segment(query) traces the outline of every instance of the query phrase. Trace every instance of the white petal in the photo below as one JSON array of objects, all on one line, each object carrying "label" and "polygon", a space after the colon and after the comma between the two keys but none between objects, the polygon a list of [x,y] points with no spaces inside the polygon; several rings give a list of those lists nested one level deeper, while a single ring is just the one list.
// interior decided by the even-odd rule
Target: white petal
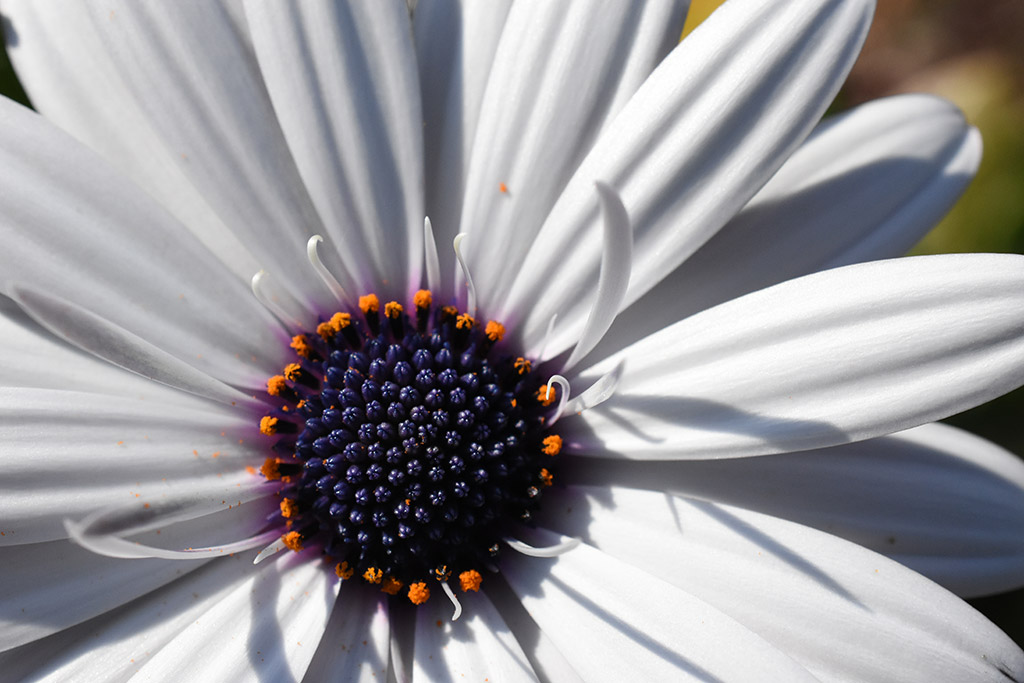
[{"label": "white petal", "polygon": [[[585,544],[553,561],[509,554],[502,559],[502,572],[530,614],[584,680],[672,680],[800,681],[813,679],[802,667],[740,624],[694,596]],[[540,545],[551,545],[558,540],[555,534],[539,532]]]},{"label": "white petal", "polygon": [[266,485],[261,477],[246,473],[245,466],[259,464],[267,446],[246,417],[209,404],[190,409],[144,400],[77,392],[0,388],[0,411],[5,417],[0,424],[0,468],[5,472],[0,482],[0,545],[31,543],[67,537],[62,521],[66,518],[77,519],[95,510],[137,501],[151,504],[200,497],[214,505],[204,512],[235,504],[239,498],[249,499]]},{"label": "white petal", "polygon": [[615,396],[577,418],[584,424],[573,450],[581,454],[642,459],[674,459],[736,457],[801,450],[855,441],[891,433],[956,413],[1012,390],[1024,382],[1024,256],[972,254],[909,258],[860,264],[814,274],[756,292],[695,315],[643,340],[594,367],[595,378],[624,359],[626,366]]},{"label": "white petal", "polygon": [[[202,565],[206,560],[171,561],[152,559],[123,560],[104,557],[81,548],[69,541],[59,541],[0,547],[0,582],[6,587],[0,595],[0,650],[5,650],[46,636],[111,610],[157,588]],[[181,547],[187,544],[212,545],[226,538],[240,538],[252,533],[253,527],[262,524],[262,513],[244,508],[202,517],[148,531],[133,537],[142,544]]]},{"label": "white petal", "polygon": [[99,360],[59,340],[28,317],[12,300],[0,295],[0,386],[83,391],[120,396],[132,396],[180,405],[195,406],[198,401],[195,397],[158,384]]},{"label": "white petal", "polygon": [[247,555],[223,558],[208,563],[164,587],[140,597],[95,619],[0,655],[0,667],[13,678],[57,682],[75,680],[126,681],[150,657],[231,592],[233,586],[257,570]]},{"label": "white petal", "polygon": [[98,48],[104,52],[98,58],[112,61],[128,95],[128,107],[137,111],[171,153],[171,158],[220,218],[265,268],[283,281],[287,290],[308,306],[327,307],[333,300],[306,262],[304,245],[311,234],[324,233],[300,179],[259,72],[239,4],[191,2],[149,4],[120,0],[102,5],[87,4],[81,16],[63,16],[58,12],[44,18],[46,25],[77,21],[95,30],[98,40],[81,47],[86,59]]},{"label": "white petal", "polygon": [[199,680],[264,681],[301,680],[322,638],[337,596],[339,583],[331,571],[307,552],[258,565],[263,570],[238,582],[232,592],[195,620],[194,624],[180,633],[144,664],[132,681]]},{"label": "white petal", "polygon": [[881,556],[818,531],[748,511],[627,489],[570,487],[553,511],[551,524],[563,533],[583,534],[604,551],[688,591],[736,619],[797,660],[823,681],[1001,681],[1024,673],[1024,653],[983,616],[950,593],[917,574]]},{"label": "white petal", "polygon": [[[600,223],[590,187],[595,178],[605,181],[620,193],[634,228],[634,267],[626,302],[632,302],[671,272],[728,221],[778,169],[820,118],[854,61],[866,33],[874,5],[873,0],[735,0],[724,5],[684,40],[650,77],[598,139],[544,223],[511,288],[505,280],[504,319],[524,315],[523,332],[528,346],[541,338],[553,313],[559,314],[560,324],[549,352],[557,353],[574,341],[586,315],[585,294],[597,279]],[[544,297],[552,290],[560,297]]]},{"label": "white petal", "polygon": [[79,305],[150,342],[212,376],[232,384],[255,386],[279,365],[283,350],[276,335],[277,327],[242,283],[227,273],[206,249],[130,181],[114,172],[101,159],[32,112],[5,99],[0,101],[0,183],[6,190],[0,197],[0,239],[6,246],[0,254],[1,288],[16,281]]},{"label": "white petal", "polygon": [[[482,102],[468,169],[460,231],[477,237],[467,242],[470,268],[477,278],[483,310],[493,317],[506,289],[521,266],[536,233],[568,181],[607,122],[618,113],[663,56],[678,42],[689,1],[625,3],[616,0],[564,2],[528,1],[513,3],[499,44]],[[610,180],[599,174],[587,176],[591,194],[594,180]]]},{"label": "white petal", "polygon": [[354,583],[343,584],[323,637],[303,680],[312,683],[329,680],[363,683],[388,680],[388,651],[390,632],[387,600],[383,594],[366,586]]},{"label": "white petal", "polygon": [[34,320],[56,336],[105,361],[151,380],[198,396],[234,406],[242,406],[258,410],[260,404],[254,399],[195,368],[134,334],[70,302],[53,297],[29,287],[16,284],[10,287],[10,295]]},{"label": "white petal", "polygon": [[585,462],[574,468],[573,481],[611,483],[674,492],[755,510],[826,531],[884,554],[925,575],[960,595],[970,597],[1012,590],[1024,584],[1024,465],[1018,457],[979,437],[943,424],[931,424],[882,438],[819,450],[734,460],[645,463]]},{"label": "white petal", "polygon": [[[486,2],[459,0],[426,0],[417,3],[414,19],[414,33],[422,94],[426,190],[426,212],[433,220],[437,244],[450,245],[459,229],[466,175],[481,102],[496,50],[511,4],[511,0],[490,0]],[[454,260],[450,250],[446,249],[439,254],[446,291],[451,291]]]},{"label": "white petal", "polygon": [[427,603],[416,608],[415,652],[413,666],[413,683],[451,683],[464,680],[504,682],[534,681],[538,680],[520,646],[509,630],[498,611],[484,594],[459,593],[464,609],[464,615],[456,622],[451,621],[451,605],[438,588]]},{"label": "white petal", "polygon": [[98,17],[99,8],[82,3],[64,7],[61,3],[5,0],[3,6],[8,51],[35,109],[93,149],[134,180],[170,212],[223,262],[235,277],[247,278],[260,267],[258,261],[215,213],[188,176],[179,152],[149,123],[145,109],[139,105],[128,82],[122,77],[123,66],[105,44],[96,22],[116,19],[117,14]]},{"label": "white petal", "polygon": [[407,5],[399,0],[372,3],[312,1],[297,4],[250,0],[245,5],[257,57],[279,120],[300,173],[326,229],[327,248],[337,253],[353,280],[342,284],[352,292],[375,287],[382,296],[404,298],[418,287],[422,265],[423,169],[420,93]]},{"label": "white petal", "polygon": [[903,255],[948,211],[974,175],[981,157],[981,139],[976,130],[968,126],[959,111],[943,100],[928,95],[903,95],[872,102],[823,122],[743,210],[683,264],[621,314],[591,358],[601,358],[673,322],[746,293],[818,270]]}]

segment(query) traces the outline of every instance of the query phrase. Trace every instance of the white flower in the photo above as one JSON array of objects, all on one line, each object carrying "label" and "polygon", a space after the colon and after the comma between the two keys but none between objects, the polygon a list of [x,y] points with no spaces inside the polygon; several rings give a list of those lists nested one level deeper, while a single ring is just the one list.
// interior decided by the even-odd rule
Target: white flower
[{"label": "white flower", "polygon": [[[814,127],[854,60],[870,21],[871,0],[732,0],[676,48],[687,2],[420,1],[411,27],[402,2],[21,2],[0,4],[11,55],[42,118],[7,101],[0,106],[0,302],[0,649],[4,676],[65,680],[180,679],[191,680],[608,680],[1020,680],[1024,652],[959,598],[1021,586],[1024,465],[989,442],[932,422],[1024,384],[1024,257],[992,254],[880,260],[901,255],[948,209],[977,167],[980,139],[950,105],[925,95],[878,101]],[[459,594],[465,613],[455,624],[441,591],[418,608],[354,579],[341,582],[320,556],[323,537],[254,565],[252,550],[213,560],[183,550],[281,534],[279,486],[249,472],[271,452],[257,425],[267,408],[264,382],[293,359],[287,341],[371,292],[411,307],[413,292],[429,282],[435,299],[504,323],[509,335],[492,352],[535,358],[534,374],[565,374],[575,402],[549,431],[564,438],[554,487],[543,492],[536,527],[505,523],[513,545],[553,546],[573,536],[584,543],[550,560],[502,549],[480,592]],[[457,232],[475,288],[468,288],[447,246]],[[257,287],[274,316],[249,293],[249,277],[262,267],[268,274]],[[326,273],[312,267],[304,250],[315,233]],[[433,220],[440,268],[422,226],[425,214]]]}]

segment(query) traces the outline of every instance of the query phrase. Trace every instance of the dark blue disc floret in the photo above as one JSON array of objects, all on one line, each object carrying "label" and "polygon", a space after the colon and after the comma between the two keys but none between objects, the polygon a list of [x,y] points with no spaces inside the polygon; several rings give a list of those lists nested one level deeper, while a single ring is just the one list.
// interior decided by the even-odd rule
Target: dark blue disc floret
[{"label": "dark blue disc floret", "polygon": [[554,390],[549,391],[531,373],[530,361],[501,351],[504,327],[492,321],[481,329],[471,317],[447,306],[431,310],[430,292],[420,290],[413,301],[417,313],[410,317],[396,301],[385,305],[382,317],[375,295],[360,298],[361,314],[338,313],[318,326],[316,336],[297,335],[291,344],[302,359],[268,381],[268,393],[283,402],[279,409],[261,419],[261,432],[279,437],[275,452],[262,469],[264,476],[281,481],[281,511],[272,521],[286,527],[282,537],[290,548],[316,545],[337,564],[338,575],[346,579],[356,575],[392,594],[409,585],[409,598],[418,604],[428,597],[427,579],[447,577],[453,569],[473,576],[470,589],[479,587],[480,570],[493,564],[498,544],[515,523],[531,519],[550,477],[562,440],[544,430],[553,408]]}]

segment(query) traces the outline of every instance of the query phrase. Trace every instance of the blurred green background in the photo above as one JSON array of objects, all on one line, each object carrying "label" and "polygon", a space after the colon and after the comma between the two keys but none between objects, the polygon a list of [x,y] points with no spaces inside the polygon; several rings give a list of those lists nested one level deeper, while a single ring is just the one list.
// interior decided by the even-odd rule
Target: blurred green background
[{"label": "blurred green background", "polygon": [[[1024,6],[1023,0],[881,0],[865,48],[832,109],[844,109],[881,96],[909,92],[927,92],[942,95],[959,106],[984,137],[985,153],[978,175],[957,206],[913,251],[919,253],[974,252],[1024,252]],[[1024,402],[1024,389],[948,420],[1024,455],[1024,430],[1019,429]],[[1024,643],[1024,590],[971,602],[1019,643]],[[0,93],[29,104],[4,53],[0,57]],[[692,0],[686,33],[708,16],[723,0]]]}]

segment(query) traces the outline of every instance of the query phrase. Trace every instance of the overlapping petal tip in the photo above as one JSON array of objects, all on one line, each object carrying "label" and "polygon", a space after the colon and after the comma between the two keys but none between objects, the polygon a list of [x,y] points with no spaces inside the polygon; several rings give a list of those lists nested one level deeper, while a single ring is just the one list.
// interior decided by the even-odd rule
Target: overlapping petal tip
[{"label": "overlapping petal tip", "polygon": [[599,223],[590,185],[595,177],[603,179],[620,193],[634,225],[634,274],[626,301],[634,301],[680,264],[745,205],[808,134],[843,81],[862,44],[875,5],[869,0],[740,0],[725,4],[680,44],[651,75],[614,120],[607,125],[553,207],[508,291],[501,306],[505,317],[520,314],[527,345],[542,336],[553,313],[561,317],[551,352],[567,348],[577,339],[586,314],[586,294],[596,281],[600,256]]},{"label": "overlapping petal tip", "polygon": [[[607,555],[591,549],[590,567],[616,558],[634,569],[618,571],[620,584],[643,572],[656,576],[730,616],[800,663],[821,681],[933,680],[938,681],[1013,681],[1024,675],[1024,652],[973,608],[929,580],[877,554],[821,532],[753,512],[630,489],[568,487],[565,501],[542,522],[565,534],[581,534]],[[547,584],[559,581],[559,566],[575,555],[575,551],[560,558]],[[599,604],[602,600],[587,593],[586,597]],[[572,583],[580,591],[586,584]]]},{"label": "overlapping petal tip", "polygon": [[901,256],[947,212],[970,182],[980,162],[982,144],[977,130],[967,125],[960,111],[942,99],[925,95],[903,95],[871,102],[823,122],[741,212],[686,261],[620,315],[591,358],[599,359],[687,316],[749,292],[816,271],[859,262]]},{"label": "overlapping petal tip", "polygon": [[625,370],[613,397],[564,425],[573,425],[572,452],[585,455],[642,459],[693,459],[735,457],[804,450],[881,436],[951,415],[1010,391],[1024,383],[1024,256],[970,254],[910,258],[860,264],[813,274],[741,297],[689,318],[648,337],[582,373],[582,382],[591,381],[623,361]]},{"label": "overlapping petal tip", "polygon": [[346,276],[341,283],[350,291],[367,291],[376,287],[381,295],[404,298],[418,288],[422,264],[422,222],[424,214],[423,142],[420,91],[407,7],[401,0],[367,4],[356,2],[309,2],[293,5],[253,0],[245,2],[246,16],[265,84],[297,168],[321,219],[333,252],[339,255]]},{"label": "overlapping petal tip", "polygon": [[1024,465],[1017,456],[981,438],[946,425],[931,424],[889,436],[836,447],[763,457],[706,461],[649,462],[597,461],[590,459],[570,465],[574,482],[605,486],[614,484],[670,492],[745,508],[795,522],[836,535],[893,558],[965,598],[1018,589],[1024,582]]}]

